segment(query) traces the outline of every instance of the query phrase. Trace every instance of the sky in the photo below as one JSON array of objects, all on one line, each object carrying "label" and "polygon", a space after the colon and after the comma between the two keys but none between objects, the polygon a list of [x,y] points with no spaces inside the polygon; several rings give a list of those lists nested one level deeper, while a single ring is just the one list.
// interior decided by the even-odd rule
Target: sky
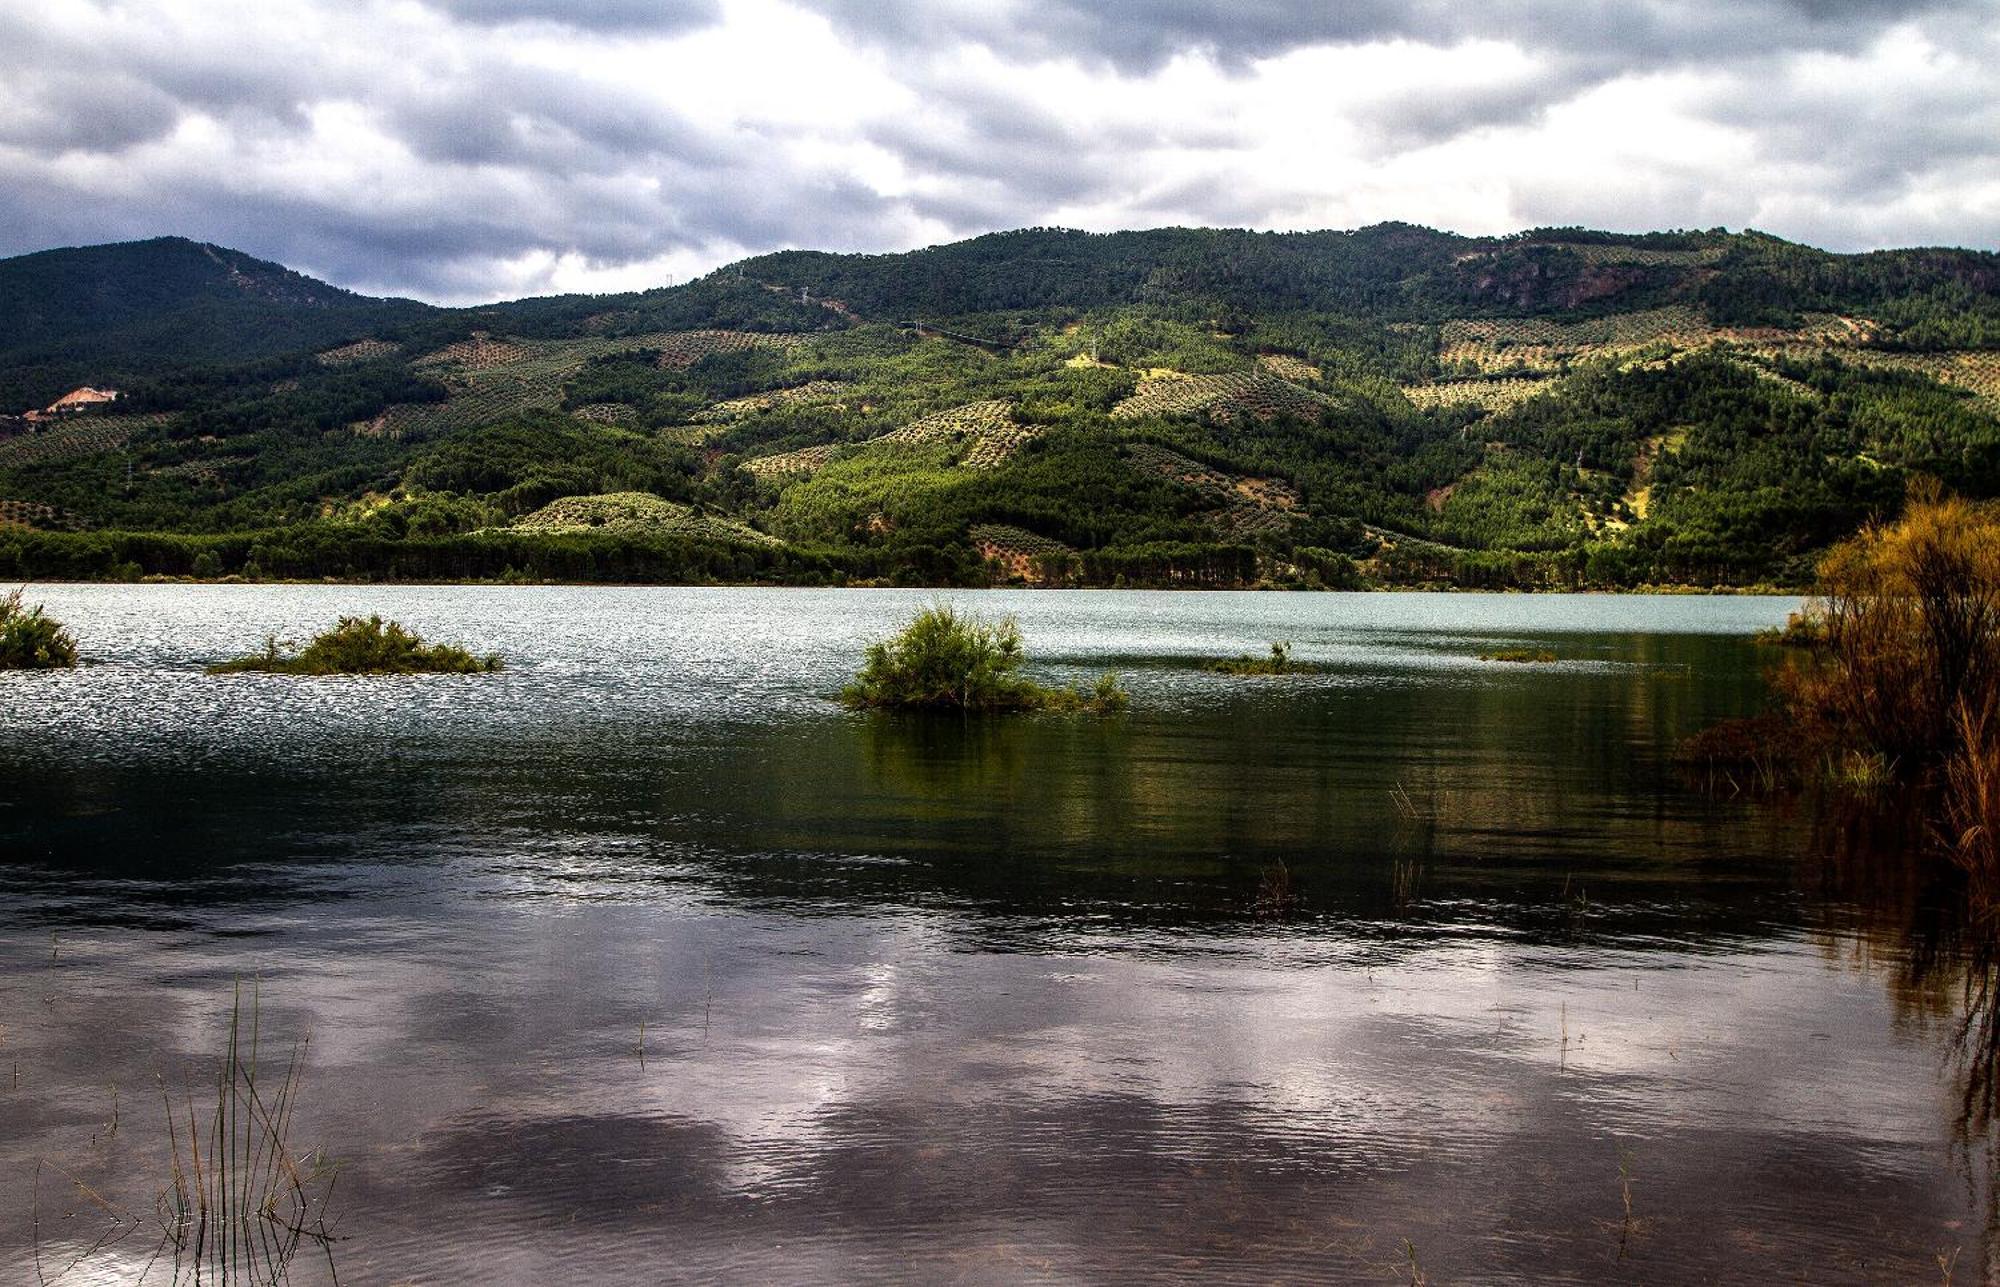
[{"label": "sky", "polygon": [[1050,225],[1098,230],[1201,224],[1291,230],[1402,220],[1477,235],[1558,223],[1621,229],[1752,227],[1839,251],[1931,243],[2000,249],[2000,0],[1154,0],[0,0],[0,254],[174,233],[237,248],[354,289],[451,303],[668,285],[746,255],[781,248],[892,252],[1007,228]]}]

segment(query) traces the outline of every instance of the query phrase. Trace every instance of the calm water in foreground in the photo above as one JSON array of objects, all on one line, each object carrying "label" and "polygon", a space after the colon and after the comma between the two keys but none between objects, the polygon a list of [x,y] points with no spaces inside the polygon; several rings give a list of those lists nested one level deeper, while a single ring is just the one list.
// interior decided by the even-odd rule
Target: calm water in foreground
[{"label": "calm water in foreground", "polygon": [[[312,1035],[293,1141],[337,1160],[335,1268],[346,1283],[769,1281],[1411,1280],[1411,1254],[1432,1281],[1931,1282],[1985,1273],[1988,1150],[1963,1127],[1949,955],[1913,932],[1909,882],[1832,859],[1803,809],[1697,792],[1668,763],[1678,737],[1760,700],[1755,628],[1783,621],[1789,599],[968,593],[957,599],[1016,615],[1045,678],[1124,674],[1134,709],[1117,720],[922,721],[848,714],[829,700],[862,651],[931,595],[856,591],[282,587],[39,587],[92,663],[71,675],[0,675],[0,1282],[56,1275],[111,1226],[70,1177],[147,1220],[168,1169],[161,1092],[213,1080],[235,980],[258,980],[267,1049]],[[201,676],[200,664],[371,609],[509,660],[496,677],[321,680]],[[1282,639],[1328,674],[1265,680],[1203,675],[1190,663]],[[159,1242],[152,1224],[87,1255],[63,1282],[129,1282]],[[1557,665],[1481,663],[1483,649],[1549,646]],[[325,1261],[299,1260],[294,1281],[326,1278]]]}]

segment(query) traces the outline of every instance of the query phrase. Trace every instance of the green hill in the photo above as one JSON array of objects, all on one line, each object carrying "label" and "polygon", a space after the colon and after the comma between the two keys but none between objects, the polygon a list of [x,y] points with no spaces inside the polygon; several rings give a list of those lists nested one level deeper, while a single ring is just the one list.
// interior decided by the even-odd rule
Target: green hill
[{"label": "green hill", "polygon": [[1384,224],[1352,232],[1276,234],[1185,228],[1102,235],[1034,228],[898,255],[768,254],[674,289],[451,309],[360,297],[236,253],[172,239],[0,260],[0,392],[20,411],[84,382],[124,391],[112,411],[45,421],[0,439],[0,575],[489,578],[1202,585],[1423,583],[1536,587],[1801,582],[1817,550],[1897,504],[1911,475],[1929,474],[1974,497],[2000,493],[2000,254],[1936,249],[1839,256],[1751,232],[1620,234],[1553,228],[1486,240]]},{"label": "green hill", "polygon": [[237,362],[329,343],[414,320],[432,311],[419,303],[363,297],[241,253],[180,238],[163,239],[43,252],[0,260],[0,408],[42,403],[85,379],[111,383],[191,365]]}]

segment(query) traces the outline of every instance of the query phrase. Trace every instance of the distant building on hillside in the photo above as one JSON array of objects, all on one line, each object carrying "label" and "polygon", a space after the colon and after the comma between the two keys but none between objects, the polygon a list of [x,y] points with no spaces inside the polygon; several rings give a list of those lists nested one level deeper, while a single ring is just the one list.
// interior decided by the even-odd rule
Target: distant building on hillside
[{"label": "distant building on hillside", "polygon": [[46,409],[48,413],[57,414],[80,410],[95,406],[116,402],[121,395],[118,391],[84,386],[76,389],[58,399]]}]

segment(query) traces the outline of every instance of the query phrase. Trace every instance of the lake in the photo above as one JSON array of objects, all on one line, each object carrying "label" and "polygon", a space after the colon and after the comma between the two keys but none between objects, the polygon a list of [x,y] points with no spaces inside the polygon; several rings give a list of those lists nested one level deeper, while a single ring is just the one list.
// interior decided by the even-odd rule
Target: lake
[{"label": "lake", "polygon": [[[160,1248],[155,1202],[172,1171],[162,1087],[177,1105],[211,1101],[239,985],[273,1066],[308,1034],[289,1138],[337,1164],[332,1244],[291,1262],[294,1282],[410,1283],[963,1281],[1928,1282],[1984,1276],[1991,1223],[1986,1138],[1968,1119],[1950,940],[1922,934],[1922,876],[1830,843],[1810,807],[1693,784],[1671,762],[1676,741],[1712,720],[1755,710],[1769,654],[1748,640],[1797,605],[1784,598],[962,592],[953,601],[1019,619],[1038,678],[1124,677],[1129,715],[968,721],[849,714],[830,699],[861,655],[935,593],[774,589],[34,586],[79,638],[87,664],[73,673],[0,677],[0,1281],[130,1282]],[[201,665],[371,610],[508,660],[500,675],[373,680],[203,676]],[[1324,671],[1276,679],[1205,674],[1198,663],[1281,640]],[[1483,662],[1478,654],[1523,645],[1555,651],[1555,664]]]}]

